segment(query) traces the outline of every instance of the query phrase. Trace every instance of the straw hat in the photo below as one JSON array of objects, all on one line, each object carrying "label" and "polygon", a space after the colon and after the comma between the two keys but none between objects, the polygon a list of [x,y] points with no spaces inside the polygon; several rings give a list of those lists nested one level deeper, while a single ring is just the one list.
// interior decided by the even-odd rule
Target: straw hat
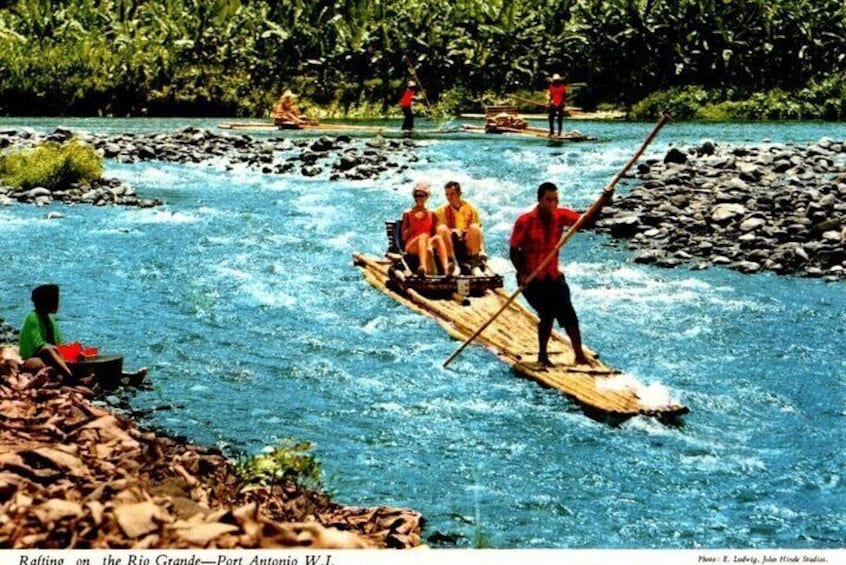
[{"label": "straw hat", "polygon": [[551,78],[551,81],[554,82],[559,82],[563,80],[559,73],[554,73]]},{"label": "straw hat", "polygon": [[407,86],[407,88],[417,88],[417,86],[415,82],[413,81],[408,81]]},{"label": "straw hat", "polygon": [[292,99],[297,97],[290,89],[286,89],[283,93],[281,97],[282,98],[290,98]]}]

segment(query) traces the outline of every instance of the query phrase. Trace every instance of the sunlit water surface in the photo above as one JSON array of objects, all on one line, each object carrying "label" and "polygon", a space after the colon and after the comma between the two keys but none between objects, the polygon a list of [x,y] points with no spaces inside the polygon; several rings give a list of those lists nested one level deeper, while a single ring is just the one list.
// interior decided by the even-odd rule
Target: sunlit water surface
[{"label": "sunlit water surface", "polygon": [[[513,273],[507,260],[507,238],[517,213],[533,204],[536,185],[548,179],[559,184],[564,202],[584,208],[629,158],[651,124],[571,123],[600,141],[552,148],[542,140],[449,136],[420,140],[414,170],[370,182],[333,182],[210,166],[107,162],[107,174],[129,181],[143,196],[163,199],[167,205],[156,209],[16,206],[0,209],[4,285],[0,285],[0,316],[16,324],[29,311],[29,288],[48,279],[63,286],[62,321],[65,335],[125,355],[128,367],[148,365],[154,388],[131,397],[133,408],[150,411],[146,422],[201,443],[248,454],[288,437],[311,441],[325,471],[325,482],[338,501],[356,505],[397,505],[418,509],[427,519],[424,537],[438,532],[460,547],[549,548],[839,547],[846,534],[846,485],[843,444],[846,427],[846,295],[843,284],[768,275],[746,276],[724,270],[665,270],[633,264],[630,252],[600,236],[581,233],[567,245],[563,258],[586,340],[607,362],[692,408],[681,428],[667,427],[647,418],[634,418],[617,427],[591,420],[559,392],[518,377],[486,351],[472,346],[445,371],[440,364],[458,346],[432,320],[414,313],[368,285],[350,260],[356,250],[378,255],[385,251],[383,223],[409,205],[412,181],[427,177],[436,188],[455,178],[483,213],[489,254],[513,290]],[[670,144],[687,145],[708,138],[724,143],[798,142],[846,138],[846,126],[829,124],[737,125],[668,124],[649,151],[660,157]],[[30,126],[46,132],[60,124],[102,133],[169,131],[188,123],[214,129],[215,121],[5,119],[0,126]],[[47,210],[62,211],[62,220],[46,220]]]}]

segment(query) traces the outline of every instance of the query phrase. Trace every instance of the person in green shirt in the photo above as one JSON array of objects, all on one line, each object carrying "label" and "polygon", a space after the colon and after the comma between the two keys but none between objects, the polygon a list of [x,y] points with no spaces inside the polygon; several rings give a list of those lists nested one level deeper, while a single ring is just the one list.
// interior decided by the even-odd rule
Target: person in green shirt
[{"label": "person in green shirt", "polygon": [[23,370],[35,374],[47,367],[54,369],[64,380],[72,378],[72,373],[64,359],[55,346],[63,343],[62,333],[54,316],[59,306],[59,286],[54,284],[44,284],[33,289],[31,296],[34,308],[25,318],[21,328],[19,340],[19,349],[21,357],[24,361]]},{"label": "person in green shirt", "polygon": [[[96,380],[94,375],[75,379],[71,370],[56,346],[65,344],[62,333],[55,317],[59,307],[59,286],[54,284],[44,284],[32,290],[33,311],[26,316],[21,327],[19,339],[19,353],[24,362],[23,371],[37,375],[46,368],[50,368],[58,374],[63,382],[70,383],[77,382],[86,386],[94,384]],[[147,368],[142,368],[133,373],[122,373],[121,378],[133,386],[141,384],[147,372]]]}]

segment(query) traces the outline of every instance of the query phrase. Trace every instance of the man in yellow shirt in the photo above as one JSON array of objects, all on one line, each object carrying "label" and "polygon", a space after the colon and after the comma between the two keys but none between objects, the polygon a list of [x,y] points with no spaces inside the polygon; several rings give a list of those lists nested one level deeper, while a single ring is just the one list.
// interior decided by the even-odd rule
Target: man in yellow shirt
[{"label": "man in yellow shirt", "polygon": [[483,239],[480,216],[476,208],[461,198],[461,185],[455,181],[448,181],[444,188],[447,202],[435,211],[438,221],[437,232],[445,243],[447,248],[448,254],[453,260],[454,270],[451,274],[456,275],[460,274],[459,260],[467,265],[471,274],[477,276],[482,274],[481,263],[481,256],[483,252]]}]

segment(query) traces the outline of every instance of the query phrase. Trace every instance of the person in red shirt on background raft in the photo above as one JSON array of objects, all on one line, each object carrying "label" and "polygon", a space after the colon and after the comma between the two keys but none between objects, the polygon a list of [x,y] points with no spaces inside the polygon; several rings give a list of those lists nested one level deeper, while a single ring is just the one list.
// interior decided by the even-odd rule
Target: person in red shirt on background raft
[{"label": "person in red shirt on background raft", "polygon": [[412,105],[416,95],[418,88],[415,82],[409,81],[405,90],[400,99],[399,103],[404,115],[404,120],[401,129],[406,132],[409,132],[414,129],[414,118],[412,110]]},{"label": "person in red shirt on background raft", "polygon": [[554,130],[554,124],[557,119],[557,135],[560,136],[562,132],[563,118],[565,114],[567,87],[562,78],[557,72],[551,77],[548,91],[549,107],[548,105],[549,135],[551,136],[555,135]]},{"label": "person in red shirt on background raft", "polygon": [[[539,186],[537,193],[538,204],[534,209],[519,216],[514,226],[510,241],[510,258],[516,269],[518,285],[523,287],[527,279],[556,247],[566,227],[575,224],[582,215],[569,208],[558,206],[558,190],[555,184],[547,181]],[[524,289],[523,293],[527,301],[537,312],[539,317],[538,332],[538,364],[545,366],[552,365],[546,350],[555,319],[563,327],[570,339],[574,354],[574,365],[591,365],[583,351],[578,318],[572,304],[568,285],[558,265],[558,251],[556,250],[552,258]],[[611,200],[612,191],[604,191],[600,208]]]}]

